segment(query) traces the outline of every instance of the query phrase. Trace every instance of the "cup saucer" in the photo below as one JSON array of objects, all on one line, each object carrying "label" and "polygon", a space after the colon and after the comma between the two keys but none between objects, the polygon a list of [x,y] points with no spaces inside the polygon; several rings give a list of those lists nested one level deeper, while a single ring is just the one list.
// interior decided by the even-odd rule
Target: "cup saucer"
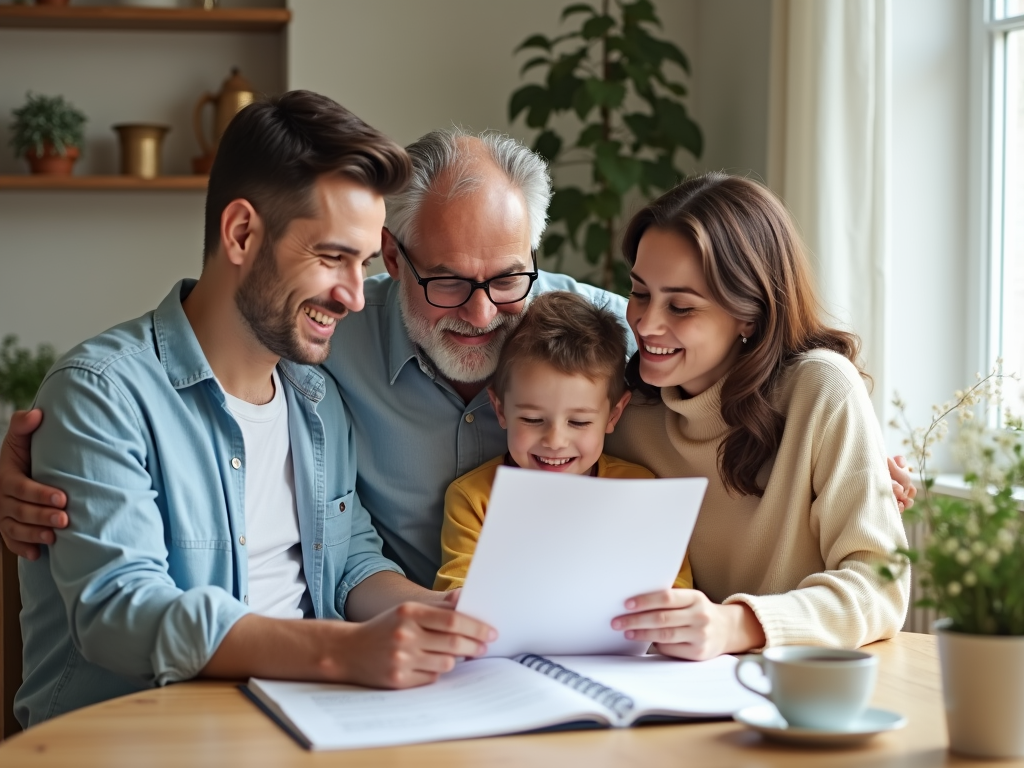
[{"label": "cup saucer", "polygon": [[763,704],[745,708],[733,714],[735,720],[759,732],[767,738],[787,743],[820,746],[847,746],[861,743],[880,733],[898,730],[904,727],[907,722],[905,717],[897,713],[882,709],[869,708],[853,723],[845,730],[830,730],[792,727],[785,721],[773,704]]}]

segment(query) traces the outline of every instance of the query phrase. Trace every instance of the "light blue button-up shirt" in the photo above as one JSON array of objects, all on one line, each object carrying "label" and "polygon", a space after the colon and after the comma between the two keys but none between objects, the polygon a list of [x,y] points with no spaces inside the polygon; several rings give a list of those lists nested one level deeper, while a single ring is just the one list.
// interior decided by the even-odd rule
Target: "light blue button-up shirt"
[{"label": "light blue button-up shirt", "polygon": [[[483,390],[467,404],[434,369],[430,359],[411,342],[402,320],[399,303],[400,285],[385,274],[369,278],[364,285],[366,308],[340,321],[325,368],[337,382],[352,418],[360,460],[357,489],[385,543],[384,553],[402,565],[411,580],[430,588],[440,563],[440,538],[445,490],[453,480],[505,451],[507,439]],[[626,302],[622,297],[579,283],[564,275],[540,272],[532,294],[561,289],[580,294],[624,317]],[[636,348],[629,333],[630,354]]]},{"label": "light blue button-up shirt", "polygon": [[[69,710],[143,688],[191,678],[202,670],[234,622],[247,613],[248,584],[244,498],[246,459],[243,437],[180,304],[195,282],[180,282],[155,311],[116,327],[71,350],[50,371],[35,401],[47,416],[32,440],[33,478],[66,490],[70,523],[36,562],[20,560],[25,680],[15,699],[16,718],[26,727]],[[316,618],[343,618],[348,591],[375,572],[400,569],[381,555],[381,543],[356,492],[355,441],[347,413],[334,384],[317,369],[281,361],[278,369],[286,391],[304,574]]]}]

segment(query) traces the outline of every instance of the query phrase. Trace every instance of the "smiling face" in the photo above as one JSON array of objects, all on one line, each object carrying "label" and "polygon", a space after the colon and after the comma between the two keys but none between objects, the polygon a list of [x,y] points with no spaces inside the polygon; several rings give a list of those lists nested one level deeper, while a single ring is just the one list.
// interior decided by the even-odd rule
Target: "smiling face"
[{"label": "smiling face", "polygon": [[712,299],[704,276],[698,251],[689,239],[673,231],[651,227],[645,231],[639,243],[636,260],[631,272],[632,286],[626,316],[639,346],[640,374],[645,382],[658,387],[679,386],[692,397],[712,386],[732,368],[742,349],[741,337],[752,335],[754,326],[730,315]]},{"label": "smiling face", "polygon": [[264,241],[250,269],[239,286],[235,298],[239,310],[255,337],[264,347],[282,358],[305,364],[319,364],[327,357],[337,320],[363,307],[363,281],[367,262],[379,253],[385,212],[383,196],[354,181],[339,176],[325,176],[318,179],[312,192],[315,214],[310,218],[293,219],[277,242]]},{"label": "smiling face", "polygon": [[544,363],[529,361],[519,366],[511,373],[506,390],[500,398],[493,390],[489,390],[491,401],[501,426],[507,430],[509,454],[518,466],[537,470],[587,475],[597,462],[603,450],[605,434],[611,433],[629,399],[628,391],[613,408],[609,401],[607,381],[589,379],[581,375],[567,375]]},{"label": "smiling face", "polygon": [[[462,277],[481,282],[501,275],[533,271],[527,208],[520,192],[513,188],[496,167],[482,162],[476,172],[480,181],[472,191],[449,198],[443,189],[425,198],[416,217],[416,242],[405,244],[405,251],[420,277]],[[401,282],[400,300],[403,318],[411,340],[423,349],[447,380],[468,383],[484,382],[493,374],[503,342],[518,324],[527,302],[493,305],[483,290],[476,290],[462,307],[443,309],[427,303],[424,291],[392,242],[385,247],[385,261],[390,275]]]}]

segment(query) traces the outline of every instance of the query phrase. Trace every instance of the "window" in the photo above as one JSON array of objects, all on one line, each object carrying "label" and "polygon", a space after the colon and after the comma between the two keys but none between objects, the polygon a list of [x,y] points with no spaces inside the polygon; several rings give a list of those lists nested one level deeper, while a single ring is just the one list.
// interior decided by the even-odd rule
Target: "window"
[{"label": "window", "polygon": [[[989,90],[988,107],[990,146],[989,156],[990,208],[988,213],[990,281],[989,292],[989,360],[1002,357],[1005,371],[1024,374],[1024,0],[991,0],[985,25]],[[1018,398],[1023,390],[1018,386],[1007,390],[1008,404],[1020,413],[1024,404]]]}]

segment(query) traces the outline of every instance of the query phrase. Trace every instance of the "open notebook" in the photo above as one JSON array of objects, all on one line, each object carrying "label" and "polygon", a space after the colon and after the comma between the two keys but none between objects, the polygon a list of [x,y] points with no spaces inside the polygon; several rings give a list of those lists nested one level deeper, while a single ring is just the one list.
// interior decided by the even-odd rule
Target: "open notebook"
[{"label": "open notebook", "polygon": [[659,656],[579,656],[545,657],[528,654],[513,658],[488,658],[463,662],[433,685],[394,692],[350,686],[251,679],[245,691],[304,746],[316,750],[367,748],[508,734],[566,725],[626,727],[643,720],[721,719],[744,707],[764,701],[740,686],[734,679],[735,657],[724,656],[705,662],[682,662]]}]

